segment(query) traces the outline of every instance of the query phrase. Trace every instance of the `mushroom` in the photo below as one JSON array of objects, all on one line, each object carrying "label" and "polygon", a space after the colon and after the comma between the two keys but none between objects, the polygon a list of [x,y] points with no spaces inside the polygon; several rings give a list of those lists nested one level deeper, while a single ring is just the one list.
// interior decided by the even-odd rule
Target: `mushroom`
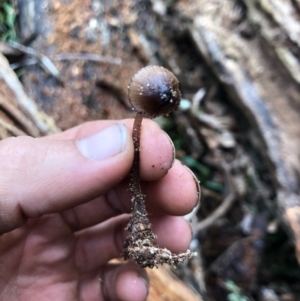
[{"label": "mushroom", "polygon": [[149,66],[141,69],[133,76],[128,87],[128,91],[129,100],[133,108],[137,112],[134,123],[132,136],[134,145],[134,158],[131,173],[130,186],[131,196],[131,215],[130,220],[126,228],[130,232],[124,243],[122,254],[125,260],[131,259],[142,267],[158,267],[159,264],[167,263],[174,266],[181,262],[193,258],[196,254],[188,250],[184,253],[177,254],[173,254],[165,248],[160,248],[156,243],[156,236],[153,232],[148,218],[148,214],[146,210],[145,201],[146,196],[142,192],[140,182],[139,164],[140,158],[140,133],[143,117],[152,118],[162,115],[165,115],[178,108],[180,101],[181,94],[179,88],[179,83],[175,75],[165,68],[158,66]]},{"label": "mushroom", "polygon": [[175,75],[165,68],[158,66],[149,66],[141,69],[133,76],[128,87],[129,91],[129,101],[136,112],[141,114],[145,117],[150,118],[154,118],[158,116],[165,115],[178,108],[180,101],[181,94],[179,88],[179,83]]}]

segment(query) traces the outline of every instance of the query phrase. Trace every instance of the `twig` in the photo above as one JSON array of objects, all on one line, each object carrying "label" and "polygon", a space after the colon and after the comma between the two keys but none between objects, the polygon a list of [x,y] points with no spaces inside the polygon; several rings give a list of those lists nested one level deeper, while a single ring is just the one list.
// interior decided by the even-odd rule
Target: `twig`
[{"label": "twig", "polygon": [[[121,65],[123,60],[119,58],[107,57],[95,54],[89,53],[65,53],[63,54],[58,54],[53,57],[52,60],[57,61],[79,60],[93,61],[96,62],[113,64],[117,65]],[[23,66],[27,66],[32,65],[39,63],[39,60],[36,58],[28,58],[30,59],[25,59],[19,62],[14,63],[9,66],[13,69],[13,70]]]},{"label": "twig", "polygon": [[[29,55],[33,58],[30,60],[23,61],[24,65],[30,65],[34,64],[39,63],[46,72],[50,74],[60,82],[63,83],[62,79],[61,79],[59,71],[50,59],[50,58],[40,53],[31,47],[25,46],[16,42],[10,41],[12,42],[0,42],[0,46],[4,49],[11,48],[25,54]],[[53,60],[59,61],[70,60],[85,60],[120,65],[122,64],[122,59],[119,58],[107,57],[96,54],[90,53],[67,53],[63,54],[54,55]],[[11,65],[11,69],[15,69],[23,65],[20,63],[16,63]]]},{"label": "twig", "polygon": [[6,43],[2,42],[0,42],[6,46],[7,46],[29,55],[36,59],[40,64],[43,69],[50,74],[60,82],[62,82],[62,79],[60,78],[60,74],[57,68],[47,56],[43,55],[34,49],[30,47],[25,46],[16,42],[11,41]]},{"label": "twig", "polygon": [[8,123],[2,119],[0,117],[0,127],[2,127],[12,134],[12,135],[17,136],[22,136],[27,134],[25,133],[17,128],[17,127],[13,125]]},{"label": "twig", "polygon": [[30,47],[25,46],[19,43],[12,41],[8,41],[10,42],[0,42],[0,44],[1,48],[6,49],[8,52],[9,48],[10,48],[16,51],[17,52],[14,52],[15,55],[24,53],[30,55],[34,57],[39,57],[40,55],[37,51]]},{"label": "twig", "polygon": [[222,170],[223,168],[225,178],[228,185],[229,191],[227,195],[220,206],[210,215],[207,217],[202,221],[195,226],[195,230],[196,235],[212,226],[216,221],[217,220],[226,214],[228,210],[229,210],[236,199],[237,195],[235,188],[234,188],[232,179],[229,170],[228,166],[224,165],[222,165]]},{"label": "twig", "polygon": [[14,63],[12,63],[10,64],[10,68],[13,70],[15,70],[22,67],[27,66],[34,65],[38,63],[38,60],[35,58],[27,58],[20,60]]},{"label": "twig", "polygon": [[[0,102],[0,108],[8,114],[14,121],[20,125],[23,130],[29,135],[36,137],[40,135],[39,131],[36,127],[34,123],[12,102],[7,99],[3,98],[3,100],[1,97]],[[17,136],[21,134],[20,132],[14,132],[9,129],[10,132]],[[24,136],[25,134],[23,131],[22,133]],[[4,125],[1,126],[5,127]]]},{"label": "twig", "polygon": [[204,89],[206,88],[200,88],[194,95],[192,99],[192,106],[191,110],[194,112],[197,111],[200,105],[200,104],[204,98],[207,93],[208,92]]},{"label": "twig", "polygon": [[99,62],[107,63],[111,64],[120,65],[122,64],[122,59],[119,58],[107,57],[96,54],[90,53],[66,53],[62,54],[54,55],[53,60],[63,61],[64,60],[85,60]]},{"label": "twig", "polygon": [[192,113],[198,120],[198,121],[212,129],[216,131],[221,132],[225,131],[224,127],[220,119],[213,115],[202,112],[201,113],[197,113],[193,111]]},{"label": "twig", "polygon": [[37,105],[33,100],[28,97],[24,90],[22,85],[14,72],[12,71],[6,58],[0,53],[0,76],[8,87],[13,93],[19,108],[27,116],[31,119],[35,126],[37,130],[44,134],[48,134],[55,133],[60,131],[58,127],[55,124],[54,120],[42,111],[38,109]]},{"label": "twig", "polygon": [[230,192],[232,193],[229,193],[220,206],[210,215],[202,221],[195,227],[195,231],[197,234],[207,229],[212,226],[215,222],[217,220],[226,214],[226,213],[232,205],[236,199],[236,193],[234,192]]}]

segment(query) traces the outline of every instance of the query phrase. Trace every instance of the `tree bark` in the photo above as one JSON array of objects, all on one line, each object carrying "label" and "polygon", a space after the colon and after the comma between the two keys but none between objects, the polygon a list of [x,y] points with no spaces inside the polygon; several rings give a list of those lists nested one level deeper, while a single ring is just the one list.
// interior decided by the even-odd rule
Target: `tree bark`
[{"label": "tree bark", "polygon": [[298,1],[276,0],[259,0],[229,1],[225,0],[218,2],[197,1],[194,10],[186,10],[187,4],[181,8],[191,21],[189,32],[200,54],[222,84],[234,104],[241,108],[246,115],[250,123],[259,132],[262,145],[261,150],[268,162],[270,170],[276,189],[276,197],[278,209],[295,241],[297,259],[300,263],[300,206],[299,185],[300,163],[300,74],[299,54],[300,32],[300,13]]}]

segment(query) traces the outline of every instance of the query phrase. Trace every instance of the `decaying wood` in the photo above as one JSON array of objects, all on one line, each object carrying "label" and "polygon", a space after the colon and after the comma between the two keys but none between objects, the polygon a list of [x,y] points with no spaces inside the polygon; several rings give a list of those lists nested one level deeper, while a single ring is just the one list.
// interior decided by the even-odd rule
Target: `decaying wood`
[{"label": "decaying wood", "polygon": [[43,134],[51,134],[59,131],[59,128],[55,124],[53,119],[40,110],[38,108],[35,102],[28,97],[25,92],[22,85],[14,72],[12,71],[6,58],[0,53],[0,108],[6,116],[6,118],[2,115],[0,122],[0,126],[5,129],[11,134],[9,135],[5,134],[0,138],[5,138],[11,135],[16,136],[25,134],[37,137]]},{"label": "decaying wood", "polygon": [[[20,31],[21,39],[24,40],[38,32],[38,38],[30,45],[37,52],[48,57],[54,64],[59,71],[59,77],[64,84],[62,85],[51,77],[37,64],[26,68],[26,77],[23,78],[24,84],[30,95],[45,111],[54,117],[57,124],[63,130],[92,119],[120,118],[133,115],[131,109],[127,109],[128,105],[127,97],[121,100],[115,97],[113,92],[101,87],[98,83],[105,81],[109,86],[126,92],[129,79],[142,65],[138,58],[132,58],[130,52],[123,49],[122,39],[111,28],[118,28],[135,21],[136,15],[131,9],[132,2],[125,3],[122,8],[128,13],[120,15],[115,19],[108,19],[104,17],[107,10],[117,4],[113,1],[105,5],[98,1],[73,1],[66,3],[56,0],[45,1],[35,0],[28,1],[18,1],[20,20]],[[77,17],[80,11],[80,18]]]},{"label": "decaying wood", "polygon": [[[298,260],[300,261],[300,229],[299,216],[300,204],[298,175],[300,171],[300,130],[299,126],[300,118],[299,63],[296,55],[300,50],[299,45],[300,35],[298,18],[300,14],[290,1],[250,1],[244,0],[245,9],[243,13],[234,1],[223,1],[218,3],[212,3],[205,1],[200,1],[192,12],[183,9],[192,21],[189,32],[199,52],[215,74],[231,98],[247,115],[249,120],[258,130],[261,136],[262,150],[269,163],[270,170],[277,190],[277,206],[286,223],[293,234],[297,251]],[[260,29],[255,31],[253,26]]]},{"label": "decaying wood", "polygon": [[198,295],[193,292],[189,289],[180,281],[173,276],[167,269],[163,268],[158,268],[160,269],[146,270],[151,280],[151,284],[149,294],[147,301],[190,301],[202,301],[203,299]]}]

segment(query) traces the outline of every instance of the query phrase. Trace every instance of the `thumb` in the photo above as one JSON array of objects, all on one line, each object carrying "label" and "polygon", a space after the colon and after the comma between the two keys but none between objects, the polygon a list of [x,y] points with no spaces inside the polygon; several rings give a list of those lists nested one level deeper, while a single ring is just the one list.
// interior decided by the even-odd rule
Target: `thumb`
[{"label": "thumb", "polygon": [[0,233],[12,230],[24,224],[28,218],[34,218],[46,214],[62,211],[88,201],[106,192],[120,182],[129,172],[133,157],[133,146],[130,134],[124,124],[116,123],[88,137],[78,140],[54,140],[38,138],[24,137],[8,138],[0,142],[0,155],[2,159],[0,163]]}]

